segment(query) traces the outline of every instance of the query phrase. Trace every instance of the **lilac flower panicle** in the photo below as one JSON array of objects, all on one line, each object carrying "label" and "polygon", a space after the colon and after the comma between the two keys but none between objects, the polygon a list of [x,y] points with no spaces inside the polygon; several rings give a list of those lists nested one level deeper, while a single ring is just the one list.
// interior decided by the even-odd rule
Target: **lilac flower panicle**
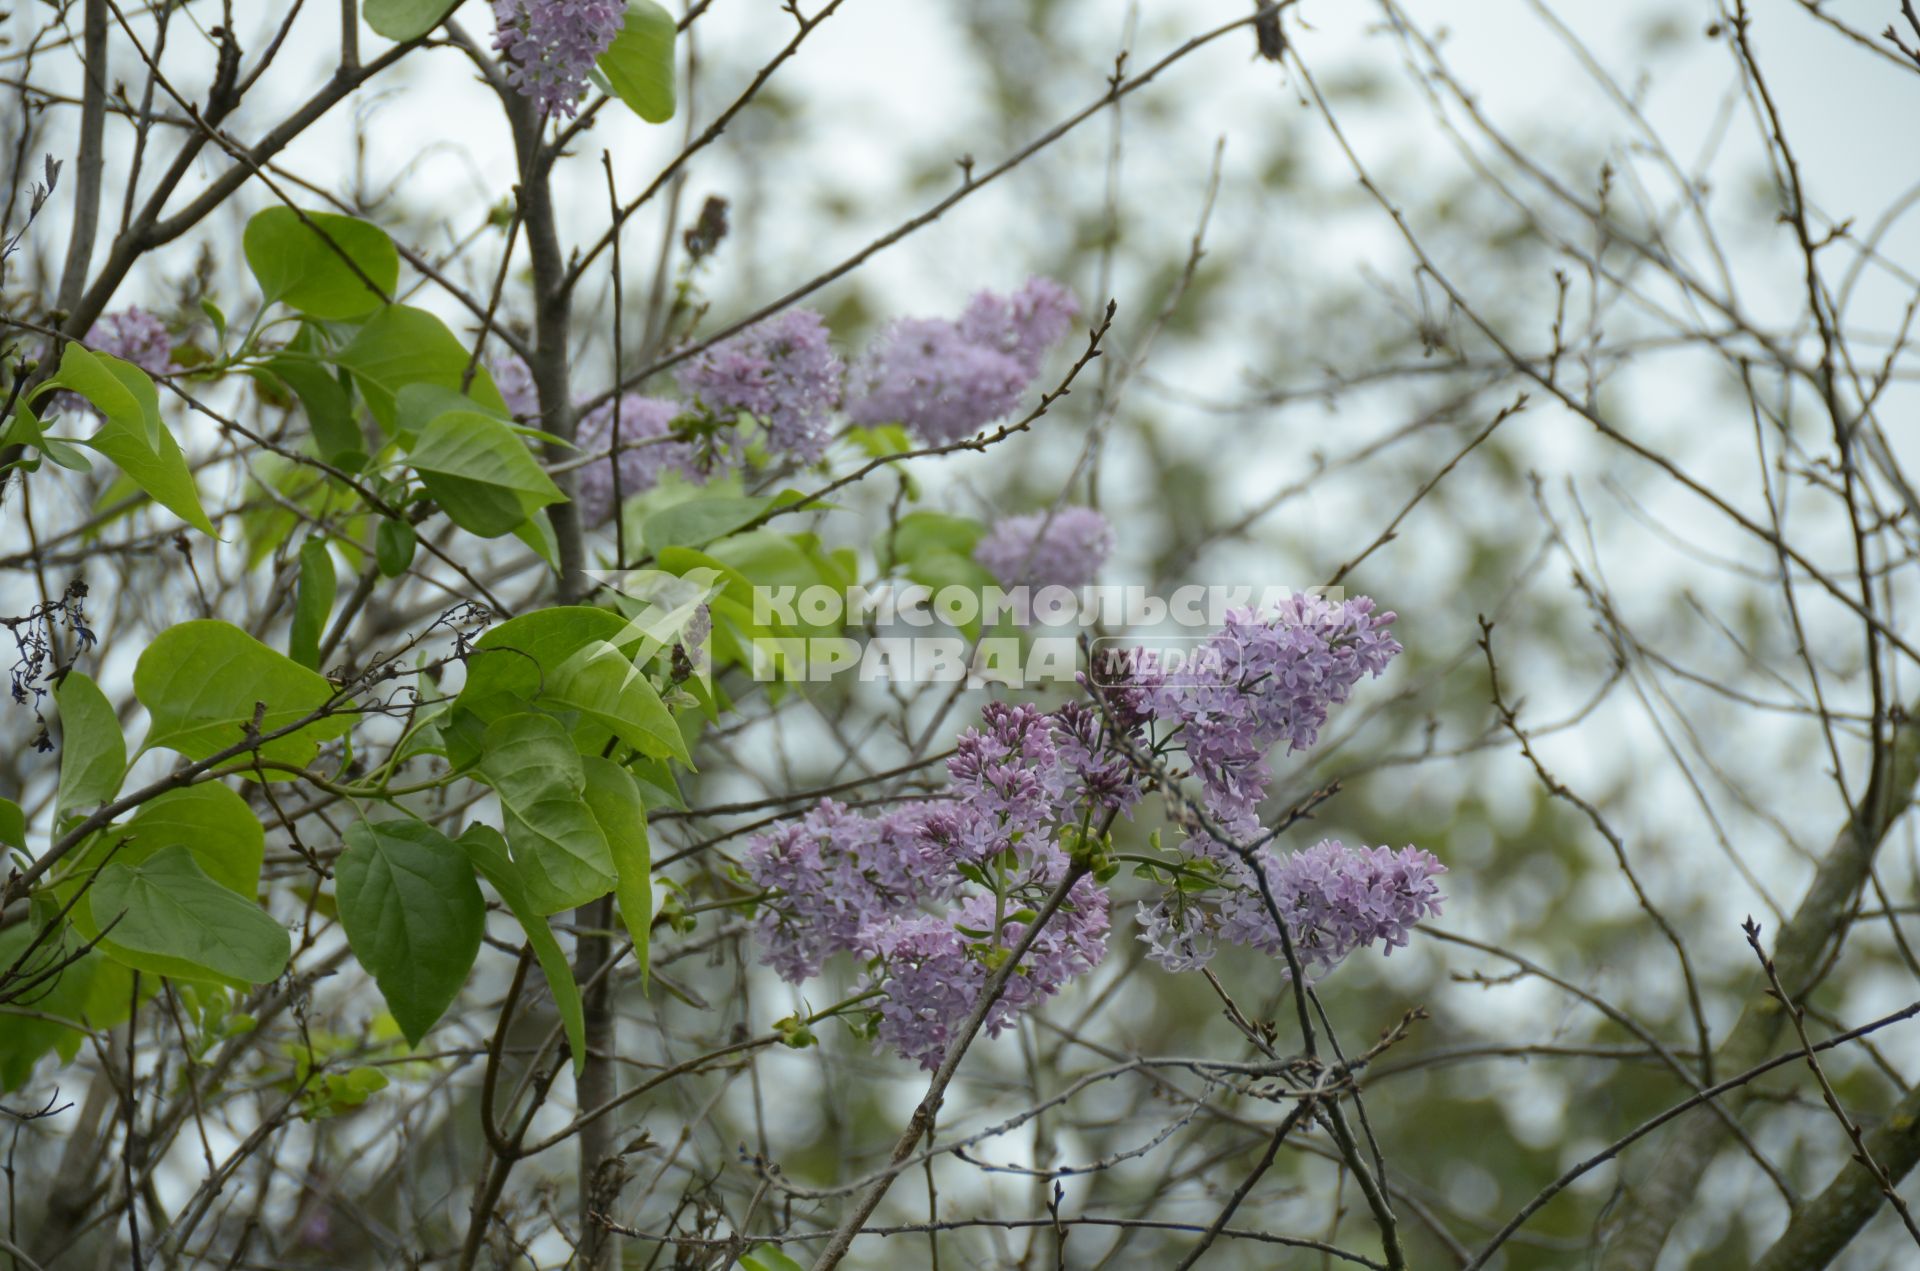
[{"label": "lilac flower panicle", "polygon": [[[1282,858],[1264,847],[1254,854],[1303,968],[1311,976],[1320,976],[1353,952],[1380,942],[1387,952],[1406,945],[1412,928],[1424,918],[1440,914],[1443,901],[1435,878],[1447,871],[1432,854],[1410,846],[1397,851],[1384,847],[1350,849],[1334,839]],[[1150,946],[1149,957],[1170,971],[1190,970],[1206,964],[1213,954],[1215,939],[1254,948],[1276,958],[1284,953],[1278,930],[1250,865],[1222,848],[1211,856],[1222,865],[1227,885],[1221,897],[1208,902],[1179,892],[1140,908],[1141,939]]]},{"label": "lilac flower panicle", "polygon": [[1093,509],[1077,506],[1013,517],[1000,521],[976,546],[973,558],[1005,586],[1078,588],[1091,583],[1111,552],[1114,540],[1113,530],[1103,515]]},{"label": "lilac flower panicle", "polygon": [[[922,914],[892,923],[870,934],[872,952],[886,967],[879,984],[885,995],[879,1010],[878,1040],[930,1071],[938,1067],[953,1037],[976,1007],[991,973],[975,946],[989,943],[1008,950],[1024,939],[1026,924],[1003,916],[995,934],[996,897],[984,892],[967,898],[949,921]],[[1098,965],[1106,953],[1109,922],[1107,892],[1085,876],[1075,883],[1060,911],[1042,928],[984,1019],[988,1036],[997,1036],[1026,1012],[1054,996],[1068,983]],[[984,940],[970,932],[988,932]]]},{"label": "lilac flower panicle", "polygon": [[92,350],[106,353],[138,366],[150,375],[162,375],[171,368],[172,339],[163,323],[156,316],[134,305],[124,310],[104,315],[91,326],[84,342]]},{"label": "lilac flower panicle", "polygon": [[1009,297],[985,291],[975,296],[960,319],[901,318],[889,324],[857,362],[851,378],[848,413],[854,422],[869,426],[902,423],[931,444],[960,441],[1013,411],[1039,374],[1045,352],[1064,335],[1079,307],[1061,283],[1037,277]]},{"label": "lilac flower panicle", "polygon": [[1188,759],[1203,785],[1207,807],[1229,831],[1242,834],[1258,826],[1256,809],[1269,781],[1264,759],[1268,750],[1284,740],[1290,752],[1313,746],[1332,706],[1343,702],[1363,675],[1379,676],[1402,648],[1387,632],[1396,615],[1374,612],[1374,601],[1363,597],[1336,603],[1314,594],[1294,595],[1273,614],[1263,616],[1244,609],[1230,613],[1222,629],[1201,646],[1186,668],[1165,678],[1155,695],[1155,714],[1178,725]]},{"label": "lilac flower panicle", "polygon": [[867,818],[833,801],[824,800],[804,818],[753,838],[745,852],[744,869],[756,886],[782,894],[762,909],[758,930],[767,963],[793,984],[816,974],[830,955],[869,949],[868,930],[892,919],[914,915],[921,900],[937,900],[950,890],[949,862],[939,842],[922,830],[920,809],[903,810],[878,818]]},{"label": "lilac flower panicle", "polygon": [[1038,376],[1046,352],[1066,335],[1080,311],[1079,303],[1063,285],[1052,279],[1037,276],[1029,279],[1020,290],[1007,297],[984,291],[976,295],[958,321],[959,332],[972,343],[1009,354],[1025,368],[1030,378]]},{"label": "lilac flower panicle", "polygon": [[538,105],[543,114],[572,116],[586,91],[589,71],[618,35],[625,17],[625,0],[491,0],[496,26],[493,47],[503,55],[508,83]]},{"label": "lilac flower panicle", "polygon": [[829,344],[829,333],[820,314],[809,309],[791,309],[765,320],[685,361],[674,373],[683,393],[722,422],[743,411],[763,421],[771,449],[809,464],[820,459],[832,437],[829,416],[840,400],[844,366]]},{"label": "lilac flower panicle", "polygon": [[[614,511],[614,462],[619,464],[620,493],[623,498],[655,487],[664,472],[675,471],[695,482],[704,479],[695,462],[694,447],[689,443],[665,440],[671,433],[674,420],[684,412],[677,402],[625,393],[618,398],[618,443],[632,447],[580,467],[575,473],[576,498],[583,524],[591,526],[605,522]],[[615,446],[615,401],[610,401],[583,415],[577,423],[575,442],[584,456],[606,455]]]}]

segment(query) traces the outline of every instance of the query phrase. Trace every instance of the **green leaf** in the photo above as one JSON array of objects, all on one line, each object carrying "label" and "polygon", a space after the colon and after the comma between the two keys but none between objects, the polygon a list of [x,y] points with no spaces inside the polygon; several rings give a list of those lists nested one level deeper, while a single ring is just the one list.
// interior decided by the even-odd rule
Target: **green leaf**
[{"label": "green leaf", "polygon": [[414,40],[430,32],[454,9],[458,7],[459,0],[364,0],[362,12],[367,24],[378,34],[397,42]]},{"label": "green leaf", "polygon": [[39,934],[39,923],[21,922],[0,933],[0,968],[11,967],[26,954],[20,973],[31,978],[60,967],[56,975],[36,985],[29,996],[31,1016],[7,1014],[0,1030],[0,1092],[20,1088],[32,1077],[35,1063],[51,1049],[63,1064],[71,1061],[86,1041],[86,1029],[109,1030],[127,1017],[132,996],[130,973],[97,952],[86,952],[73,962],[66,961],[81,951],[64,937],[42,942],[30,955],[27,950]]},{"label": "green leaf", "polygon": [[408,457],[430,494],[456,524],[482,537],[495,537],[513,531],[540,508],[565,499],[521,439],[507,424],[475,410],[443,413],[426,426]]},{"label": "green leaf", "polygon": [[255,903],[214,882],[202,871],[186,847],[174,846],[163,849],[139,864],[110,863],[101,871],[85,898],[95,924],[111,932],[100,949],[128,966],[161,974],[180,975],[179,963],[233,980],[256,984],[276,979],[289,961],[291,947],[288,932]]},{"label": "green leaf", "polygon": [[533,905],[509,855],[499,831],[478,822],[465,828],[457,842],[521,924],[546,979],[562,1020],[573,1059],[573,1070],[576,1077],[582,1071],[587,1053],[582,1000],[571,967],[545,919]]},{"label": "green leaf", "polygon": [[740,1264],[745,1271],[805,1271],[803,1266],[774,1245],[763,1243],[754,1248],[752,1252],[741,1257]]},{"label": "green leaf", "polygon": [[150,450],[157,449],[164,429],[160,416],[157,390],[145,370],[111,355],[87,350],[74,340],[65,344],[58,372],[35,392],[36,397],[58,388],[68,388],[86,399],[108,421],[133,436],[141,438]]},{"label": "green leaf", "polygon": [[582,760],[563,726],[549,715],[517,714],[498,720],[485,730],[479,774],[498,793],[511,854],[534,907],[543,914],[581,905],[613,890],[618,878],[608,841],[584,801],[586,781]]},{"label": "green leaf", "polygon": [[[459,391],[471,354],[440,318],[425,310],[397,304],[379,310],[333,359],[352,374],[377,422],[391,434],[396,423],[396,394],[409,384],[432,384]],[[478,367],[468,391],[474,402],[505,417],[506,407],[484,366]]]},{"label": "green leaf", "polygon": [[111,800],[117,793],[126,773],[126,742],[115,710],[93,680],[78,671],[69,672],[54,689],[61,729],[61,750],[56,822],[67,813],[93,807]]},{"label": "green leaf", "polygon": [[652,515],[643,524],[642,535],[648,550],[656,554],[671,547],[698,548],[734,532],[759,517],[775,501],[763,498],[719,496],[680,503]]},{"label": "green leaf", "polygon": [[373,975],[390,1010],[411,1044],[417,1045],[459,993],[470,972],[484,932],[485,906],[468,857],[450,840],[422,820],[397,820],[380,823],[359,822],[345,832],[345,849],[335,865],[336,894],[341,920],[354,954]]},{"label": "green leaf", "polygon": [[[263,734],[294,724],[326,703],[334,694],[327,679],[272,650],[230,623],[197,619],[168,628],[143,651],[134,671],[134,691],[153,718],[143,749],[168,748],[194,759],[204,759],[246,739],[246,728],[254,721],[257,703],[265,705],[259,728]],[[259,747],[260,756],[303,767],[314,757],[320,742],[347,734],[354,720],[347,714],[334,714]]]},{"label": "green leaf", "polygon": [[[91,471],[91,461],[71,443],[63,439],[44,435],[38,415],[24,402],[19,402],[6,428],[0,431],[0,444],[9,447],[31,447],[39,450],[59,466],[78,471]],[[37,467],[37,461],[15,461],[29,464],[27,470],[32,471]],[[0,465],[1,472],[12,465]]]},{"label": "green leaf", "polygon": [[[911,562],[907,570],[908,579],[927,587],[936,594],[945,587],[952,586],[967,588],[979,591],[997,585],[994,577],[971,558],[943,550],[929,550]],[[961,626],[962,633],[970,640],[979,636],[981,624],[977,617]]]},{"label": "green leaf", "polygon": [[0,844],[22,849],[26,849],[26,823],[23,810],[19,804],[12,799],[0,798]]},{"label": "green leaf", "polygon": [[76,443],[89,447],[112,461],[126,477],[157,502],[209,537],[218,537],[215,529],[202,507],[193,478],[182,453],[170,433],[162,431],[157,448],[150,447],[144,437],[110,420],[91,438]]},{"label": "green leaf", "polygon": [[363,453],[366,443],[353,416],[351,392],[338,375],[316,359],[322,349],[313,325],[304,322],[285,352],[265,363],[264,369],[280,379],[298,397],[306,414],[318,456],[337,466],[359,467],[348,460]]},{"label": "green leaf", "polygon": [[504,699],[515,711],[529,705],[579,713],[583,723],[575,732],[575,744],[584,753],[597,753],[610,735],[647,755],[692,763],[682,734],[655,689],[634,663],[657,651],[645,637],[617,614],[587,606],[562,606],[526,614],[492,628],[477,642],[460,702],[492,719],[501,711],[485,704],[490,697]]},{"label": "green leaf", "polygon": [[614,889],[621,916],[631,939],[644,988],[648,971],[649,935],[653,912],[650,850],[645,808],[638,784],[630,774],[613,761],[594,755],[583,758],[586,781],[585,800],[610,847],[618,880]]},{"label": "green leaf", "polygon": [[299,555],[299,572],[294,613],[289,635],[289,654],[293,660],[306,667],[318,669],[319,644],[335,601],[337,582],[334,563],[324,538],[312,537],[302,545]]},{"label": "green leaf", "polygon": [[326,320],[352,319],[368,314],[386,304],[397,286],[399,257],[391,238],[376,226],[347,216],[275,205],[252,216],[243,233],[243,253],[268,302],[281,301],[306,314]]},{"label": "green leaf", "polygon": [[417,537],[412,525],[406,521],[383,518],[376,528],[375,551],[377,567],[384,577],[393,578],[403,574],[410,565],[416,551]]},{"label": "green leaf", "polygon": [[[943,552],[969,559],[986,528],[973,519],[927,511],[909,513],[900,519],[891,536],[892,558],[909,564],[935,552]],[[884,532],[875,554],[883,554],[889,540]]]},{"label": "green leaf", "polygon": [[125,825],[98,837],[103,841],[124,836],[129,840],[111,859],[117,863],[137,864],[163,849],[174,846],[186,847],[207,877],[250,901],[256,895],[264,854],[264,829],[244,798],[220,782],[208,781],[168,791],[145,803]]},{"label": "green leaf", "polygon": [[675,74],[674,45],[677,24],[669,12],[651,0],[629,0],[621,31],[596,63],[617,96],[647,123],[665,123],[675,114]]}]

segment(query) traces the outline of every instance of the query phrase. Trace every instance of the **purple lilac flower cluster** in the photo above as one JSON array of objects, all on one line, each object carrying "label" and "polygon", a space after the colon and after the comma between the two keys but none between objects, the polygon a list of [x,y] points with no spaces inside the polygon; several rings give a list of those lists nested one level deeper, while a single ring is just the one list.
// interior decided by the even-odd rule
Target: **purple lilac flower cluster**
[{"label": "purple lilac flower cluster", "polygon": [[1114,537],[1110,524],[1096,509],[1075,506],[1003,519],[975,546],[974,559],[1005,586],[1078,588],[1091,583],[1113,549]]},{"label": "purple lilac flower cluster", "polygon": [[1354,951],[1380,942],[1388,950],[1405,946],[1414,924],[1441,911],[1442,898],[1435,877],[1447,871],[1433,855],[1417,848],[1349,848],[1336,840],[1325,840],[1305,850],[1282,857],[1264,845],[1253,853],[1273,901],[1271,909],[1250,864],[1236,853],[1209,840],[1193,840],[1195,856],[1218,866],[1224,886],[1207,891],[1171,891],[1158,901],[1139,905],[1138,919],[1152,959],[1172,972],[1199,969],[1213,957],[1216,940],[1252,947],[1277,958],[1283,951],[1274,913],[1280,914],[1304,971],[1310,978],[1320,976]]},{"label": "purple lilac flower cluster", "polygon": [[1080,308],[1071,294],[1056,281],[1036,276],[1010,297],[988,292],[978,293],[958,320],[909,318],[892,322],[854,367],[848,414],[855,422],[868,426],[903,423],[930,444],[960,441],[1010,413],[1038,376],[1045,353],[1065,335]]},{"label": "purple lilac flower cluster", "polygon": [[164,374],[170,368],[173,342],[164,324],[152,314],[135,305],[124,310],[103,316],[90,327],[84,343],[94,351],[107,353],[138,366],[150,375]]},{"label": "purple lilac flower cluster", "polygon": [[520,93],[537,104],[543,115],[573,115],[586,90],[588,73],[619,33],[625,16],[625,0],[492,0],[496,29],[492,46],[503,55],[508,82]]},{"label": "purple lilac flower cluster", "polygon": [[[1033,903],[1066,876],[1075,831],[1129,812],[1145,787],[1135,758],[1151,749],[1152,731],[1184,745],[1210,807],[1228,823],[1219,833],[1257,832],[1266,752],[1284,739],[1291,751],[1313,745],[1332,705],[1344,701],[1361,676],[1380,673],[1401,648],[1386,631],[1394,619],[1363,598],[1339,603],[1301,595],[1271,615],[1239,612],[1207,643],[1214,655],[1167,675],[1140,661],[1102,671],[1099,707],[1073,701],[1048,714],[1031,705],[988,704],[947,761],[951,799],[868,818],[826,801],[800,822],[755,838],[746,851],[746,874],[771,895],[758,923],[766,961],[793,983],[818,973],[828,956],[845,951],[867,961],[869,987],[880,991],[872,1023],[877,1040],[930,1069],[937,1067],[960,1024],[976,1006],[998,957],[1023,937]],[[1362,947],[1403,948],[1416,923],[1441,911],[1440,861],[1419,848],[1349,848],[1332,839],[1284,857],[1263,844],[1248,855],[1211,836],[1189,839],[1177,866],[1191,884],[1138,907],[1139,922],[1152,959],[1173,972],[1205,967],[1222,940],[1279,957],[1283,924],[1305,974],[1319,976]],[[1098,964],[1105,952],[1110,900],[1091,873],[1078,879],[985,1019],[991,1036]]]},{"label": "purple lilac flower cluster", "polygon": [[1203,787],[1207,808],[1231,832],[1247,834],[1258,828],[1257,806],[1270,779],[1264,756],[1283,740],[1290,752],[1312,747],[1331,706],[1344,702],[1355,684],[1365,675],[1379,676],[1402,648],[1387,632],[1396,615],[1375,612],[1372,600],[1364,597],[1335,602],[1314,594],[1298,594],[1270,615],[1243,610],[1230,613],[1224,626],[1182,668],[1165,677],[1155,695],[1154,714],[1180,727],[1181,744]]},{"label": "purple lilac flower cluster", "polygon": [[[1070,863],[1061,837],[1101,788],[1096,778],[1074,772],[1075,737],[1086,739],[1086,719],[1044,713],[1034,707],[992,703],[983,711],[982,727],[965,732],[948,764],[953,799],[866,818],[828,800],[800,821],[753,839],[745,854],[745,870],[757,887],[778,893],[758,919],[764,960],[792,983],[816,974],[828,956],[845,951],[868,963],[868,983],[883,993],[873,1021],[877,1040],[929,1069],[937,1067],[954,1031],[974,1008],[997,961],[1023,938],[1033,908],[1065,876]],[[1085,876],[1075,883],[1060,911],[1039,933],[984,1023],[992,1036],[1100,962],[1107,948],[1107,891]]]},{"label": "purple lilac flower cluster", "polygon": [[791,309],[764,320],[690,358],[674,372],[680,388],[696,405],[724,424],[742,412],[758,417],[766,428],[769,448],[808,463],[819,461],[831,436],[829,415],[839,402],[843,365],[829,345],[829,333],[821,316],[810,309]]},{"label": "purple lilac flower cluster", "polygon": [[[584,455],[610,454],[607,462],[591,462],[576,471],[576,498],[584,525],[597,525],[608,519],[614,509],[614,464],[618,464],[620,493],[624,496],[652,489],[665,471],[674,471],[694,482],[705,480],[696,463],[695,448],[688,442],[669,440],[674,422],[684,408],[670,400],[623,394],[617,399],[619,415],[616,444],[614,400],[582,415],[577,424],[575,443]],[[617,444],[627,448],[611,454]]]}]

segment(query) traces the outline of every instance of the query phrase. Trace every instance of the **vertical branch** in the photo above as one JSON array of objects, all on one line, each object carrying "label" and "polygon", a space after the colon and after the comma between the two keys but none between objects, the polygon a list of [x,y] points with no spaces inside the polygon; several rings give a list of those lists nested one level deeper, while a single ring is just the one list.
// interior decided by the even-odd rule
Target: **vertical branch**
[{"label": "vertical branch", "polygon": [[55,303],[63,313],[70,313],[81,299],[98,227],[103,168],[104,120],[106,114],[108,13],[107,0],[85,0],[82,56],[85,72],[72,231]]}]

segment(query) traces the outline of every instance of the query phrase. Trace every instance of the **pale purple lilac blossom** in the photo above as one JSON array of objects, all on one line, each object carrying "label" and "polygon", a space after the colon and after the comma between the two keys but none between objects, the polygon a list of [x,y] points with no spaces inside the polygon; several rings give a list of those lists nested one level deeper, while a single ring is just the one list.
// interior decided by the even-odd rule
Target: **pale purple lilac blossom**
[{"label": "pale purple lilac blossom", "polygon": [[[705,479],[697,464],[693,444],[668,440],[674,420],[683,413],[683,406],[670,400],[625,394],[616,399],[619,404],[618,443],[631,446],[617,454],[622,499],[655,487],[664,472],[674,471],[691,481],[700,482]],[[614,431],[615,401],[610,401],[583,415],[578,421],[575,442],[583,456],[608,456],[586,464],[575,471],[575,495],[583,525],[594,526],[607,520],[614,509],[614,457],[607,454],[616,445]]]},{"label": "pale purple lilac blossom", "polygon": [[960,441],[1013,411],[1037,377],[1046,351],[1064,335],[1079,309],[1071,294],[1055,280],[1035,277],[1010,297],[984,291],[975,297],[959,320],[900,318],[888,325],[856,364],[850,380],[848,415],[855,423],[872,426],[901,423],[933,445]]},{"label": "pale purple lilac blossom", "polygon": [[1225,625],[1201,647],[1187,665],[1166,677],[1155,695],[1154,714],[1180,727],[1180,742],[1203,787],[1206,806],[1228,831],[1248,837],[1258,826],[1257,807],[1270,777],[1264,758],[1269,750],[1284,741],[1289,752],[1312,747],[1332,705],[1342,703],[1363,675],[1378,677],[1401,648],[1388,632],[1394,613],[1375,613],[1373,600],[1362,597],[1336,603],[1314,594],[1296,594],[1267,616],[1243,609],[1229,613]]},{"label": "pale purple lilac blossom", "polygon": [[1112,550],[1115,535],[1105,517],[1092,508],[1074,506],[1003,519],[975,545],[974,558],[1004,586],[1038,588],[1053,586],[1079,588],[1092,582]]},{"label": "pale purple lilac blossom", "polygon": [[544,115],[572,116],[586,90],[589,71],[618,35],[625,17],[625,0],[491,0],[496,26],[493,47],[502,54],[508,82],[522,95],[536,103]]},{"label": "pale purple lilac blossom", "polygon": [[827,327],[817,311],[793,308],[758,323],[686,360],[674,373],[682,392],[723,425],[743,411],[762,420],[770,449],[808,464],[820,460],[831,437],[830,414],[839,403],[844,367],[830,347]]},{"label": "pale purple lilac blossom", "polygon": [[[771,893],[758,921],[764,960],[792,983],[817,974],[828,957],[845,952],[867,963],[866,986],[882,991],[872,1022],[877,1041],[930,1070],[936,1068],[991,977],[995,954],[1019,942],[1025,926],[1009,916],[1032,907],[1067,875],[1069,832],[1130,810],[1144,789],[1133,759],[1148,746],[1147,726],[1177,729],[1212,806],[1240,828],[1259,829],[1252,809],[1265,785],[1265,751],[1284,739],[1292,750],[1312,745],[1328,713],[1364,674],[1378,675],[1400,648],[1385,631],[1394,618],[1363,598],[1338,604],[1303,595],[1269,616],[1237,613],[1209,643],[1231,676],[1210,680],[1192,667],[1168,676],[1139,663],[1100,675],[1100,707],[1074,702],[1053,711],[992,701],[948,760],[949,799],[866,818],[828,800],[798,822],[751,839],[743,863],[753,884]],[[1415,923],[1440,912],[1439,861],[1421,849],[1347,848],[1333,839],[1284,857],[1263,845],[1247,859],[1225,843],[1202,835],[1185,844],[1187,864],[1211,876],[1214,885],[1139,905],[1139,922],[1153,961],[1175,972],[1205,966],[1221,941],[1281,955],[1277,909],[1306,975],[1317,978],[1358,948],[1404,946]],[[1107,948],[1109,893],[1086,875],[1037,937],[984,1022],[993,1036],[1099,963]]]},{"label": "pale purple lilac blossom", "polygon": [[1232,850],[1202,839],[1189,844],[1219,865],[1225,886],[1198,893],[1174,891],[1156,902],[1139,905],[1140,939],[1149,945],[1149,957],[1171,972],[1198,969],[1212,959],[1216,940],[1251,947],[1276,958],[1284,952],[1273,912],[1280,913],[1304,973],[1315,979],[1355,951],[1380,942],[1386,953],[1406,945],[1414,925],[1441,912],[1442,898],[1435,879],[1447,871],[1431,853],[1409,846],[1397,851],[1384,847],[1350,849],[1333,839],[1282,857],[1263,845],[1253,853],[1273,899],[1271,910],[1251,865]]}]

